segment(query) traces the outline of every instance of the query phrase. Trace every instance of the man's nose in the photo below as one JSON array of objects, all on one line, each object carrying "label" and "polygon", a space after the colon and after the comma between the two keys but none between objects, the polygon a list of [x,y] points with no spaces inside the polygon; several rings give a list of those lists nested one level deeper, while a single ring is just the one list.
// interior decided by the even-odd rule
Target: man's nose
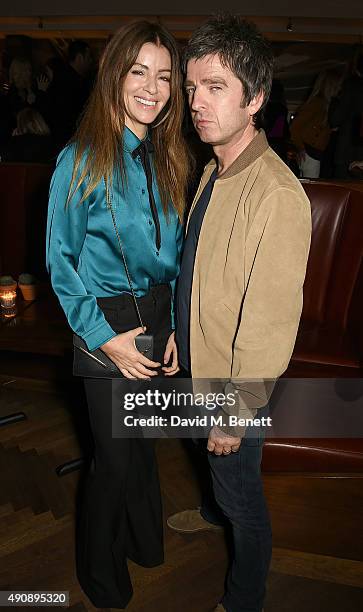
[{"label": "man's nose", "polygon": [[204,98],[199,89],[195,89],[191,97],[191,100],[189,101],[191,110],[197,112],[202,109],[205,108],[205,102]]}]

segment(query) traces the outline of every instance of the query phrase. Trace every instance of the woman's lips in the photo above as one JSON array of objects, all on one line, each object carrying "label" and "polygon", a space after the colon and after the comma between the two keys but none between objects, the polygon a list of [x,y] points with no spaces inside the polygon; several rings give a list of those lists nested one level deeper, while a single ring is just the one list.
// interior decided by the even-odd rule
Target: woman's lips
[{"label": "woman's lips", "polygon": [[155,100],[148,100],[148,99],[137,96],[135,96],[135,100],[140,104],[141,104],[150,108],[155,108],[157,103],[157,101]]}]

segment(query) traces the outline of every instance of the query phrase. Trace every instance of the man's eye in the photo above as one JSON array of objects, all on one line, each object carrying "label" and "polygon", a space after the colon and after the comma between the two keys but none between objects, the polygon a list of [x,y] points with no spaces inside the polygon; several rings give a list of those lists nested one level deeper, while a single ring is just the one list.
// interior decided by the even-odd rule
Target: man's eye
[{"label": "man's eye", "polygon": [[219,86],[211,86],[210,90],[211,89],[213,91],[221,90],[222,88]]},{"label": "man's eye", "polygon": [[193,92],[194,94],[194,88],[190,87],[188,88],[186,88],[185,91],[188,96],[192,94]]}]

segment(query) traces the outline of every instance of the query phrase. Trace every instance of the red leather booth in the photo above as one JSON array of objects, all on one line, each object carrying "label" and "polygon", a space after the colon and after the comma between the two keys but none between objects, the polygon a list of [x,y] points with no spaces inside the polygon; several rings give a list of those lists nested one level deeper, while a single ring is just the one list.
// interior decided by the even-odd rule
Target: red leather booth
[{"label": "red leather booth", "polygon": [[[360,185],[326,183],[318,181],[304,181],[303,185],[311,203],[312,211],[312,240],[304,289],[304,306],[293,357],[284,377],[323,378],[363,378],[363,191]],[[311,438],[268,439],[264,447],[263,470],[267,472],[363,473],[363,438]],[[363,395],[361,405],[363,411]],[[363,432],[356,433],[362,436]]]}]

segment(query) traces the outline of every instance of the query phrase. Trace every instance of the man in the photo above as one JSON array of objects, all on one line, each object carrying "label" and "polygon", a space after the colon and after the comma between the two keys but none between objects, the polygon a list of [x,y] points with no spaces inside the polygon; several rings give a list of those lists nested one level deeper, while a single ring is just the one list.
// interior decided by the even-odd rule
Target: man
[{"label": "man", "polygon": [[[228,379],[227,389],[237,391],[238,417],[250,417],[267,414],[267,405],[272,386],[267,380],[278,378],[287,367],[294,345],[302,307],[302,292],[310,241],[311,226],[310,205],[300,183],[268,145],[264,132],[257,129],[261,113],[268,99],[272,80],[273,60],[270,46],[254,26],[232,16],[214,18],[196,30],[185,50],[186,80],[185,86],[194,125],[202,141],[212,145],[217,162],[212,161],[206,167],[189,216],[178,293],[177,316],[177,336],[181,366],[196,379]],[[225,426],[211,428],[207,445],[215,499],[233,528],[234,555],[227,579],[225,594],[215,610],[231,612],[261,612],[265,593],[265,585],[271,554],[271,530],[261,482],[260,469],[264,431],[230,427],[226,406],[221,412],[225,418]],[[169,518],[168,525],[175,530],[189,532],[206,528],[219,521],[212,506],[204,501],[202,509],[182,512]]]},{"label": "man", "polygon": [[338,129],[336,144],[334,155],[334,178],[341,179],[349,179],[351,176],[350,170],[354,170],[354,161],[363,160],[363,52],[357,58],[355,72],[343,83],[339,97],[333,98],[329,110],[329,120],[330,126],[334,129]]}]

